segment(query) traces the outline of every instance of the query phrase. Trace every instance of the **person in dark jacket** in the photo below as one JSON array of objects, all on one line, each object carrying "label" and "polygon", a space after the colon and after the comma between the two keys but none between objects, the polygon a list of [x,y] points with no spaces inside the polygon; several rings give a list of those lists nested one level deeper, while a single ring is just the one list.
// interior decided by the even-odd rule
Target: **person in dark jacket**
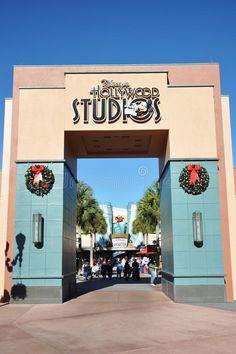
[{"label": "person in dark jacket", "polygon": [[132,264],[132,276],[133,280],[140,280],[140,271],[139,264],[135,258],[134,261]]},{"label": "person in dark jacket", "polygon": [[128,282],[128,280],[130,277],[131,271],[131,267],[130,267],[128,259],[127,259],[125,263],[123,273],[124,271],[124,277]]},{"label": "person in dark jacket", "polygon": [[110,280],[112,278],[113,268],[113,264],[111,260],[109,260],[106,265],[107,269],[107,273]]},{"label": "person in dark jacket", "polygon": [[104,280],[106,277],[107,269],[106,260],[104,260],[102,261],[101,270],[101,274]]}]

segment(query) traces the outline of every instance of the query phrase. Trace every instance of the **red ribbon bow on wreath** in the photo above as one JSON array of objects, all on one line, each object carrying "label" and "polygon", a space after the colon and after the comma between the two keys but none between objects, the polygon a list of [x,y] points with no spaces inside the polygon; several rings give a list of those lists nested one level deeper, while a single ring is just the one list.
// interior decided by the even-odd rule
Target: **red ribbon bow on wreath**
[{"label": "red ribbon bow on wreath", "polygon": [[195,185],[197,181],[201,180],[200,179],[197,170],[198,172],[201,168],[201,166],[199,165],[194,165],[194,168],[192,165],[188,165],[187,168],[187,170],[191,172],[189,178],[189,184],[192,185],[192,184]]},{"label": "red ribbon bow on wreath", "polygon": [[33,184],[37,184],[35,185],[39,184],[39,182],[43,180],[42,173],[40,173],[44,170],[44,166],[42,165],[38,167],[36,166],[32,166],[32,172],[35,172],[34,181],[33,179]]}]

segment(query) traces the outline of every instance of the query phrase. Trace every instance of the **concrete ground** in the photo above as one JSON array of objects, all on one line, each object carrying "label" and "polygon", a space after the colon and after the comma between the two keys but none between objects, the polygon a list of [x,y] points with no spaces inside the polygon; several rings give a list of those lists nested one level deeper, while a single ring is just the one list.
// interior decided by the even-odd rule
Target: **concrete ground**
[{"label": "concrete ground", "polygon": [[131,280],[127,283],[124,279],[118,280],[95,280],[78,283],[79,297],[63,304],[49,305],[21,305],[13,304],[0,307],[0,354],[57,354],[61,353],[74,354],[107,354],[120,353],[155,354],[159,353],[168,354],[206,354],[217,353],[221,354],[236,353],[236,304],[215,304],[214,307],[223,307],[223,309],[197,305],[181,304],[174,303],[162,293],[160,285],[153,287],[148,284],[148,279],[142,279],[140,283],[136,283]]}]

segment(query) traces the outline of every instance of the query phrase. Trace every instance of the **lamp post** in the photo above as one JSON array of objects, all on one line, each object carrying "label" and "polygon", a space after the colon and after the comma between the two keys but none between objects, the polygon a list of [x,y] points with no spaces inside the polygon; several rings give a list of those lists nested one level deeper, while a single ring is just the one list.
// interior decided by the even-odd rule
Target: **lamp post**
[{"label": "lamp post", "polygon": [[94,266],[93,265],[93,252],[94,244],[93,235],[90,231],[90,267]]},{"label": "lamp post", "polygon": [[202,213],[199,211],[194,211],[192,215],[193,233],[193,237],[194,245],[199,248],[203,246],[203,232],[202,217]]},{"label": "lamp post", "polygon": [[43,244],[43,218],[41,214],[39,213],[35,213],[37,214],[33,214],[33,230],[32,234],[33,242],[35,246],[35,247],[42,246]]}]

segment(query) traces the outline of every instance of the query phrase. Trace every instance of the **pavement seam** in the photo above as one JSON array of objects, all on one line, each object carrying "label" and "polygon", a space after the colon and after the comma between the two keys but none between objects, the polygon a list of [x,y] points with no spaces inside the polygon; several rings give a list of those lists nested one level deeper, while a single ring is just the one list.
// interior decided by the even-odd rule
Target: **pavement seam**
[{"label": "pavement seam", "polygon": [[[40,321],[57,321],[67,319],[72,319],[81,318],[81,319],[85,317],[94,316],[105,315],[109,315],[113,313],[126,312],[131,312],[134,310],[135,310],[139,311],[141,307],[140,306],[130,308],[124,307],[126,308],[113,309],[109,311],[103,312],[96,312],[86,313],[74,315],[64,316],[52,318],[41,318]],[[39,319],[31,319],[26,323],[33,323],[39,321]],[[19,320],[20,319],[16,319],[15,321]],[[142,307],[145,308],[145,306]],[[19,325],[21,324],[16,324]]]},{"label": "pavement seam", "polygon": [[[12,324],[16,324],[17,326],[17,321],[22,317],[23,317],[31,310],[34,305],[28,305],[30,306],[23,314],[19,314],[12,322]],[[14,306],[13,304],[12,306]]]},{"label": "pavement seam", "polygon": [[[61,353],[63,354],[67,352],[65,351],[58,351],[58,348],[54,346],[51,342],[47,342],[49,341],[45,340],[45,338],[39,337],[35,335],[33,335],[33,334],[17,324],[15,324],[16,327],[26,334],[32,338],[36,339],[38,341],[43,343],[47,345],[53,349],[57,351],[57,353]],[[30,323],[29,321],[28,323]]]}]

